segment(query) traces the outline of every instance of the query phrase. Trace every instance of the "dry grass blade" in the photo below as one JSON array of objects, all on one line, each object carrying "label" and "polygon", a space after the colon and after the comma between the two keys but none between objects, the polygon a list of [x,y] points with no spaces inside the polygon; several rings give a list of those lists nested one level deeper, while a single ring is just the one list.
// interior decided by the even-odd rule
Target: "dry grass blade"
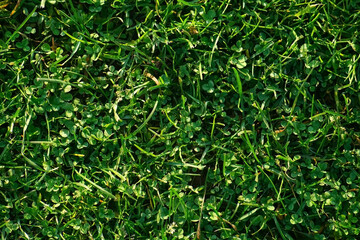
[{"label": "dry grass blade", "polygon": [[22,0],[18,0],[17,3],[14,8],[10,14],[10,18],[13,14],[15,14],[20,5]]},{"label": "dry grass blade", "polygon": [[154,81],[156,85],[160,85],[160,83],[157,78],[153,76],[153,75],[147,72],[145,72],[144,75],[149,78],[153,80]]}]

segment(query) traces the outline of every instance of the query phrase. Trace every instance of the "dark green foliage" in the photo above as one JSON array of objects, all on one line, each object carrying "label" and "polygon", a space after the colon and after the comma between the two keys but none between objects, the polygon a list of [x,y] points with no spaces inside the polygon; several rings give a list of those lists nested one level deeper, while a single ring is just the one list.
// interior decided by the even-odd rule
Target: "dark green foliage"
[{"label": "dark green foliage", "polygon": [[244,1],[126,0],[23,0],[17,5],[11,1],[0,1],[0,236],[5,239],[314,239],[355,239],[360,232],[358,221],[359,203],[360,114],[359,59],[360,48],[358,34],[360,1],[248,0]]}]

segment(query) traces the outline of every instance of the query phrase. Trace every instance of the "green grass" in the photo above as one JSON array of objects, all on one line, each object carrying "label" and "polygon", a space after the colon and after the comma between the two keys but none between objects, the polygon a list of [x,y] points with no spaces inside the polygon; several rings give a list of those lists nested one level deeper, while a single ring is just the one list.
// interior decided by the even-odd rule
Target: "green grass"
[{"label": "green grass", "polygon": [[0,239],[356,239],[359,233],[360,135],[359,52],[360,2],[347,0],[249,0],[245,1],[127,0],[2,0],[0,7]]}]

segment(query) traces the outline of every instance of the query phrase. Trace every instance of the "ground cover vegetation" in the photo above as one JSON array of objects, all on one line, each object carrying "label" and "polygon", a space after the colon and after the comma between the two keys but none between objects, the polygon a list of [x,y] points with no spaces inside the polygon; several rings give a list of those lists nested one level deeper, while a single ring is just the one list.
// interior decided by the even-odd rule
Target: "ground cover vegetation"
[{"label": "ground cover vegetation", "polygon": [[360,103],[359,86],[359,16],[360,2],[347,0],[166,0],[2,0],[0,4],[0,239],[355,239],[359,232]]}]

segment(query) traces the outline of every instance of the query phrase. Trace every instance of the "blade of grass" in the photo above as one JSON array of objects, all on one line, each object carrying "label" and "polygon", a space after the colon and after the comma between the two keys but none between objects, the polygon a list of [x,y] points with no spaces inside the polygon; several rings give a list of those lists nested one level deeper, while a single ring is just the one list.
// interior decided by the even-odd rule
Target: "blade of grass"
[{"label": "blade of grass", "polygon": [[233,68],[234,73],[237,84],[237,88],[240,99],[242,98],[243,93],[242,89],[242,85],[240,77],[238,72],[236,68]]},{"label": "blade of grass", "polygon": [[141,125],[133,132],[128,136],[124,139],[128,139],[133,137],[137,135],[136,134],[140,132],[150,120],[152,116],[155,112],[158,104],[158,99],[155,103],[153,108],[149,115]]},{"label": "blade of grass", "polygon": [[82,178],[89,183],[95,187],[106,196],[112,198],[112,199],[116,199],[115,195],[114,195],[100,186],[95,183],[86,177],[84,176],[75,169],[75,172]]},{"label": "blade of grass", "polygon": [[[61,64],[59,65],[63,66],[73,57],[78,50],[80,46],[81,42],[79,41],[77,41],[74,49],[69,57],[70,58],[68,58]],[[81,39],[82,39],[81,35],[80,38]]]},{"label": "blade of grass", "polygon": [[26,18],[13,33],[5,43],[5,45],[8,45],[9,43],[20,30],[28,21],[32,16],[36,10],[37,8],[37,6],[35,6],[33,10],[30,12]]},{"label": "blade of grass", "polygon": [[203,212],[203,210],[205,199],[207,189],[207,185],[208,175],[209,169],[207,169],[207,171],[204,186],[205,184],[204,192],[201,204],[200,210],[200,214],[197,228],[197,232],[196,233],[197,239],[200,239],[201,237],[201,223]]},{"label": "blade of grass", "polygon": [[213,55],[215,51],[215,49],[217,46],[217,44],[221,35],[223,30],[225,29],[223,28],[222,28],[219,33],[212,48],[211,54],[209,60],[209,66],[211,66]]},{"label": "blade of grass", "polygon": [[[245,130],[244,134],[246,142],[248,145],[255,159],[259,164],[258,166],[257,164],[258,169],[264,174],[269,181],[273,188],[277,196],[280,196],[280,192],[277,189],[275,185],[271,179],[262,168],[261,166],[263,165],[259,159],[258,158],[256,154],[253,146]],[[286,209],[284,202],[280,199],[280,201],[284,209]],[[279,200],[278,198],[277,200]]]}]

